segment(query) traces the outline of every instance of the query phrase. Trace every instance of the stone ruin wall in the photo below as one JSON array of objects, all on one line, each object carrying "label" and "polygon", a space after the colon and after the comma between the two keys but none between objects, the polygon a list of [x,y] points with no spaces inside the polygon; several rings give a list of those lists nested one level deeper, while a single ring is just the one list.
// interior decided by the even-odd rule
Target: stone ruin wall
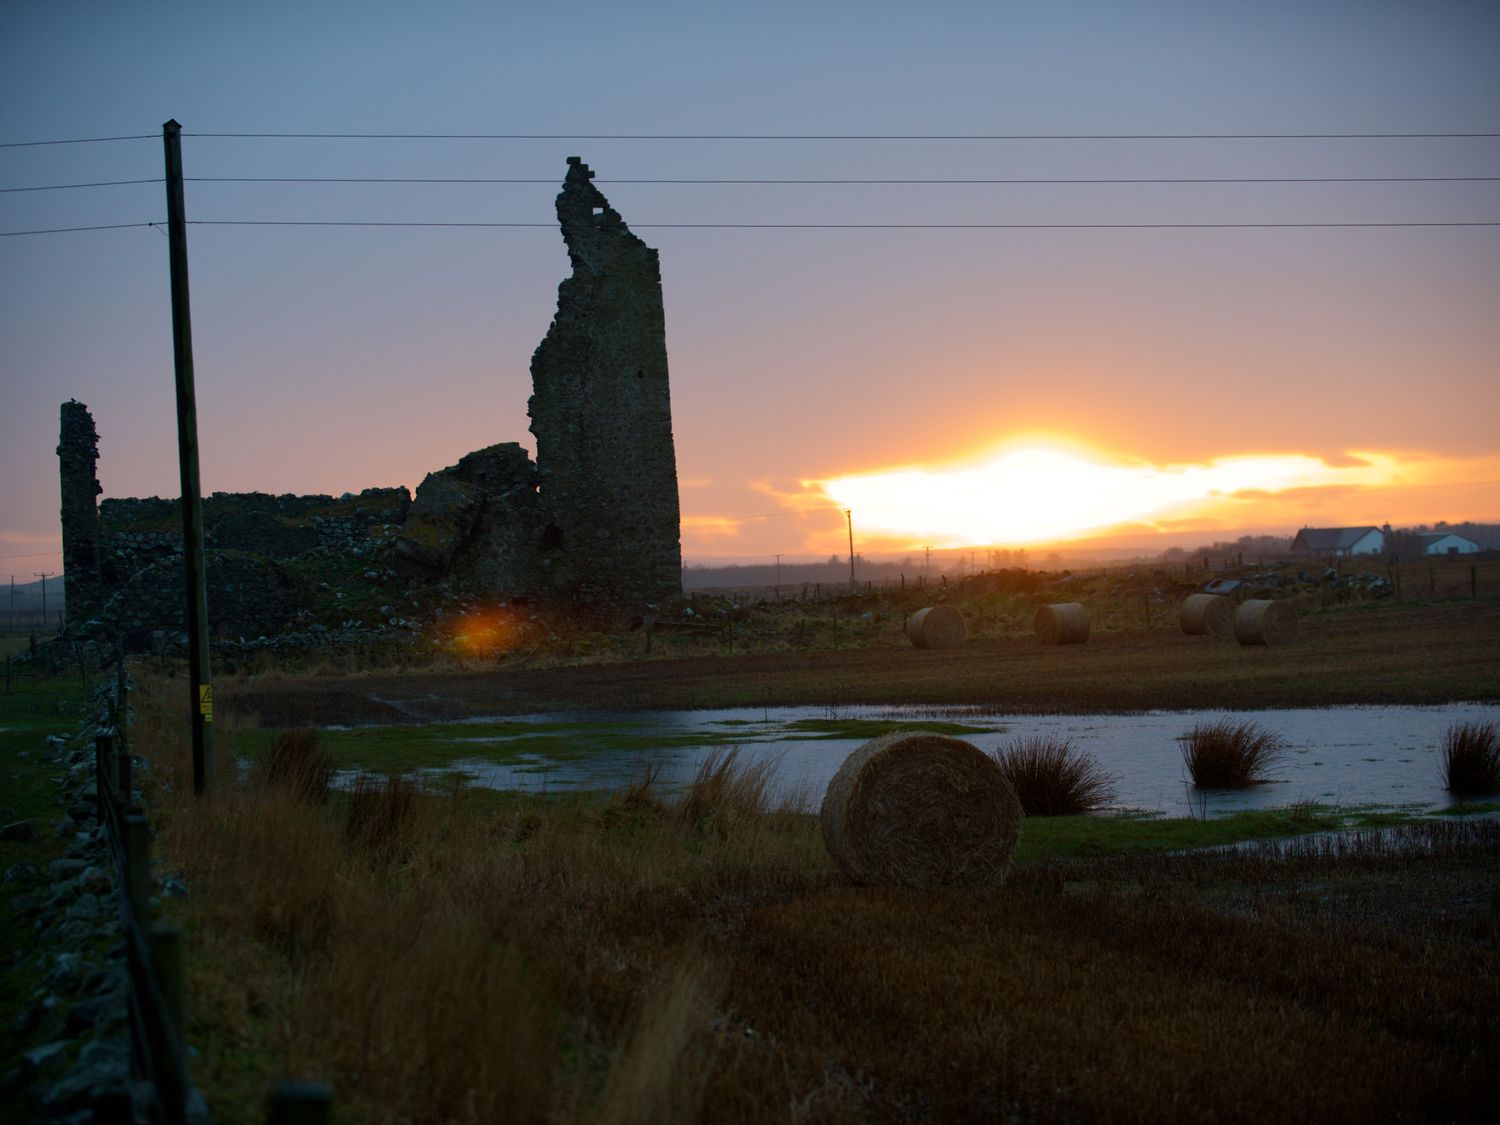
[{"label": "stone ruin wall", "polygon": [[[289,571],[317,559],[368,560],[371,575],[427,584],[456,582],[490,597],[565,605],[610,619],[681,594],[680,524],[658,253],[635,236],[592,183],[592,171],[572,157],[556,206],[573,273],[559,285],[558,311],[532,361],[531,431],[537,440],[536,465],[516,442],[490,445],[425,478],[413,499],[404,488],[365,490],[356,497],[215,493],[204,499],[205,545],[209,551],[210,613],[221,634],[283,630],[310,619],[316,594]],[[97,504],[97,434],[86,406],[75,401],[63,405],[59,456],[69,622],[75,628],[97,620],[113,633],[180,627],[181,541],[179,502],[174,499],[110,499]]]},{"label": "stone ruin wall", "polygon": [[604,606],[657,601],[681,593],[680,515],[670,404],[664,311],[658,253],[633,234],[592,181],[594,173],[574,156],[555,206],[574,272],[560,284],[556,316],[532,360],[531,432],[536,436],[540,497],[549,521],[544,530],[542,564],[554,568],[553,585],[571,590],[580,602]]},{"label": "stone ruin wall", "polygon": [[70,620],[88,620],[98,616],[104,606],[104,590],[101,575],[101,532],[96,500],[102,489],[97,479],[98,437],[94,422],[86,406],[75,400],[69,400],[60,407],[60,432],[58,448],[65,601]]}]

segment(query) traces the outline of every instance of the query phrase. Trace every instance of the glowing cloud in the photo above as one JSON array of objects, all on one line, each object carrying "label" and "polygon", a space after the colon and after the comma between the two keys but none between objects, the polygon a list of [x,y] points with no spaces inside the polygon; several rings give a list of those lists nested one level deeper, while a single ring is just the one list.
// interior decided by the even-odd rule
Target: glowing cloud
[{"label": "glowing cloud", "polygon": [[1185,515],[1234,503],[1237,497],[1281,493],[1297,489],[1338,487],[1377,488],[1405,483],[1406,474],[1395,457],[1383,454],[1353,454],[1348,465],[1331,465],[1321,458],[1298,454],[1236,455],[1197,465],[1160,466],[1108,464],[1057,449],[1027,448],[1011,450],[975,465],[943,469],[909,468],[808,482],[836,505],[853,509],[865,531],[945,546],[1045,542],[1124,524]]}]

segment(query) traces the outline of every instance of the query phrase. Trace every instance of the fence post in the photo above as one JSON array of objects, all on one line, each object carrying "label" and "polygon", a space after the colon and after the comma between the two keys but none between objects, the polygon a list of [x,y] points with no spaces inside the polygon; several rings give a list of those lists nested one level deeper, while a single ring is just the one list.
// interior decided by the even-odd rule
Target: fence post
[{"label": "fence post", "polygon": [[1471,585],[1471,598],[1477,598],[1477,566],[1471,565],[1470,569]]},{"label": "fence post", "polygon": [[105,823],[107,816],[107,787],[110,782],[111,757],[113,749],[111,735],[101,733],[95,735],[96,795],[96,816],[101,823]]},{"label": "fence post", "polygon": [[266,1109],[266,1125],[329,1125],[332,1119],[332,1090],[326,1083],[285,1081],[276,1084],[268,1095]]},{"label": "fence post", "polygon": [[179,1039],[185,1039],[183,976],[183,932],[177,924],[163,921],[151,926],[151,967],[158,980],[169,1017]]},{"label": "fence post", "polygon": [[131,804],[133,788],[132,765],[131,755],[126,747],[122,746],[116,750],[117,784],[123,801],[127,806]]},{"label": "fence post", "polygon": [[146,817],[138,812],[131,812],[124,817],[125,874],[127,897],[136,922],[144,928],[149,923],[150,905],[150,878],[149,825]]}]

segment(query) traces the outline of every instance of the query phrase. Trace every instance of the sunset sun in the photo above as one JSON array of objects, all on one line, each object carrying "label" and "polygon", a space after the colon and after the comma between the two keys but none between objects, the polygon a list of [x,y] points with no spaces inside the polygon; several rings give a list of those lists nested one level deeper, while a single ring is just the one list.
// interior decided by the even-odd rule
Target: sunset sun
[{"label": "sunset sun", "polygon": [[1392,483],[1401,472],[1394,458],[1375,454],[1360,454],[1351,465],[1330,465],[1320,458],[1299,454],[1228,455],[1202,464],[1159,465],[1110,462],[1096,456],[1058,448],[1030,445],[1011,448],[973,464],[952,467],[910,468],[843,476],[816,482],[826,496],[837,505],[858,511],[861,526],[868,532],[947,546],[1035,543],[1230,504],[1244,494],[1272,494],[1300,488],[1339,486],[1373,487]]}]

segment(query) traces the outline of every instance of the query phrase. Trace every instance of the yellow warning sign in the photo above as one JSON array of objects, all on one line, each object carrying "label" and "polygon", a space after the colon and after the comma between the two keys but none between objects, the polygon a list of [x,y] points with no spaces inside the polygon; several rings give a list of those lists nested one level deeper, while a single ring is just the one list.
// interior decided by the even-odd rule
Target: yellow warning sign
[{"label": "yellow warning sign", "polygon": [[199,686],[199,710],[205,722],[211,722],[213,714],[213,698],[211,685],[204,684]]}]

